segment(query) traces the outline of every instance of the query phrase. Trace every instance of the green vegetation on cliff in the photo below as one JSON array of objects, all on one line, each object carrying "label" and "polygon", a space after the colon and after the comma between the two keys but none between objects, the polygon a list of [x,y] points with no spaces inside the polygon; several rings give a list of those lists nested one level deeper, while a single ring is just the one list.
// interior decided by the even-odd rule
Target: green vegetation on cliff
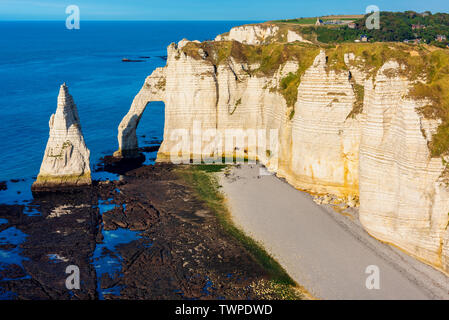
[{"label": "green vegetation on cliff", "polygon": [[[349,68],[344,59],[345,55],[352,53],[355,58],[349,61],[349,66],[357,68],[369,77],[374,78],[380,69],[386,62],[394,60],[400,65],[399,69],[389,69],[382,71],[387,77],[402,76],[414,83],[408,97],[428,103],[418,110],[425,118],[440,119],[442,123],[433,137],[429,147],[432,156],[436,157],[449,152],[449,50],[426,45],[413,45],[401,43],[345,43],[334,45],[315,45],[300,43],[285,43],[275,42],[264,45],[247,45],[234,41],[221,41],[219,42],[188,43],[182,50],[188,55],[196,59],[205,59],[216,65],[229,63],[231,58],[236,62],[246,65],[246,72],[251,76],[259,76],[272,77],[287,61],[295,61],[298,65],[297,71],[288,73],[280,80],[279,87],[270,90],[277,90],[285,98],[291,119],[294,114],[294,105],[297,100],[297,94],[302,75],[312,64],[320,50],[325,50],[327,58],[327,71],[344,72],[349,72]],[[358,83],[351,79],[356,99],[353,109],[348,117],[352,117],[362,112],[364,95],[363,83]]]},{"label": "green vegetation on cliff", "polygon": [[[418,110],[426,119],[439,119],[443,122],[438,128],[437,133],[433,135],[429,147],[432,156],[437,157],[449,152],[449,51],[444,49],[424,45],[416,46],[398,43],[377,43],[375,44],[343,44],[326,49],[329,68],[338,71],[349,69],[344,62],[344,54],[353,53],[356,59],[350,64],[367,73],[369,77],[374,77],[386,62],[393,60],[399,63],[402,68],[398,69],[384,70],[384,74],[390,77],[398,75],[402,76],[415,83],[409,93],[409,97],[417,100],[429,102]],[[363,92],[358,83],[354,85],[354,90],[357,100],[351,115],[362,112]]]},{"label": "green vegetation on cliff", "polygon": [[437,128],[437,133],[433,135],[432,140],[429,146],[432,156],[436,156],[447,155],[449,151],[449,52],[446,50],[439,49],[432,52],[426,57],[427,67],[425,70],[427,78],[427,83],[418,83],[409,94],[416,99],[425,99],[430,103],[418,110],[427,118],[440,119],[443,123]]},{"label": "green vegetation on cliff", "polygon": [[427,66],[425,57],[429,54],[429,49],[423,46],[416,46],[398,43],[390,43],[362,44],[349,43],[330,46],[325,49],[328,60],[328,69],[336,71],[349,71],[344,59],[345,54],[354,54],[355,58],[349,65],[356,67],[361,71],[368,74],[368,78],[376,75],[380,68],[387,62],[393,60],[399,63],[403,68],[399,70],[399,74],[413,81],[420,77]]},{"label": "green vegetation on cliff", "polygon": [[[287,61],[295,61],[298,65],[298,70],[294,73],[290,73],[281,80],[279,91],[284,97],[289,107],[293,107],[297,97],[297,89],[300,83],[301,77],[304,73],[312,64],[320,49],[314,45],[299,43],[294,44],[274,42],[266,45],[248,45],[242,44],[236,41],[222,41],[218,42],[207,42],[199,43],[191,42],[182,48],[184,53],[196,59],[203,59],[200,54],[201,50],[208,53],[206,59],[215,65],[228,63],[231,56],[234,62],[248,64],[248,70],[245,70],[252,76],[273,76]],[[250,69],[252,64],[258,66],[256,69]]]},{"label": "green vegetation on cliff", "polygon": [[195,59],[203,59],[200,48],[207,54],[205,59],[216,65],[228,63],[231,56],[234,62],[260,66],[252,70],[247,70],[251,75],[258,76],[272,76],[283,65],[288,61],[297,61],[300,66],[300,69],[305,71],[312,63],[314,57],[318,54],[319,50],[317,46],[306,44],[296,44],[275,42],[264,45],[248,45],[235,41],[222,41],[218,42],[209,41],[201,43],[190,42],[183,47],[182,51]]}]

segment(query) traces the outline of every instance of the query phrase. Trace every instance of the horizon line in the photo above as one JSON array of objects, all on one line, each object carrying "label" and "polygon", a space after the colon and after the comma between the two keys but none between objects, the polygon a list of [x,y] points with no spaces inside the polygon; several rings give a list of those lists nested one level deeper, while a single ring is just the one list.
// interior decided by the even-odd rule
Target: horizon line
[{"label": "horizon line", "polygon": [[[81,19],[81,21],[100,22],[153,22],[151,21],[158,22],[187,22],[192,21],[190,22],[205,21],[203,22],[226,21],[273,21],[275,20],[257,19],[218,19],[214,20],[198,19],[183,19],[185,20],[175,19],[171,20],[167,19],[115,19],[111,20],[103,19]],[[64,22],[67,20],[65,19],[10,19],[5,19],[0,20],[0,24],[2,22]]]}]

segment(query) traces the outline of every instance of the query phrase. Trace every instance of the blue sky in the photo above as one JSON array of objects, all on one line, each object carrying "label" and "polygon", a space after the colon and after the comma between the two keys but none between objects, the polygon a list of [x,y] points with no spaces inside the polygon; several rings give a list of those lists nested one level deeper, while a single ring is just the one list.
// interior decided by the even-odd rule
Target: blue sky
[{"label": "blue sky", "polygon": [[329,14],[357,14],[364,13],[366,7],[373,4],[385,11],[397,11],[414,10],[419,12],[429,10],[433,12],[449,12],[449,0],[371,0],[366,2],[362,0],[323,0],[319,1],[309,0],[225,0],[218,1],[214,0],[72,0],[68,1],[62,0],[0,0],[0,20],[66,20],[65,8],[72,4],[79,6],[82,20],[266,20],[324,15]]}]

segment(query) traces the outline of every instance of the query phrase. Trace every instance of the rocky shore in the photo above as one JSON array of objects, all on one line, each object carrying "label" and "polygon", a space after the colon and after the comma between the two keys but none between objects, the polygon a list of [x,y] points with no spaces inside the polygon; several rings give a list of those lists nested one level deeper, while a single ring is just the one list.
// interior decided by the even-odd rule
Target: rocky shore
[{"label": "rocky shore", "polygon": [[[197,197],[196,191],[183,180],[179,172],[191,168],[162,164],[146,166],[124,172],[118,181],[93,181],[92,185],[71,192],[39,194],[30,205],[38,209],[35,215],[26,214],[24,205],[0,205],[0,254],[10,257],[9,262],[0,264],[0,298],[5,299],[247,299],[286,298],[284,293],[270,284],[270,276],[249,251],[223,229],[214,211]],[[80,270],[81,286],[80,290],[68,290],[64,283],[68,276],[65,271],[68,265],[77,265]]]}]

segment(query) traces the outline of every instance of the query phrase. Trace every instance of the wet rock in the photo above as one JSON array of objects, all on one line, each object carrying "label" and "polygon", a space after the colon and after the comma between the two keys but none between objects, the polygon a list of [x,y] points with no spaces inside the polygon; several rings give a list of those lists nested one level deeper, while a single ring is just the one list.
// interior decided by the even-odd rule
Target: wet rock
[{"label": "wet rock", "polygon": [[[19,299],[95,299],[97,295],[95,271],[90,262],[90,257],[95,249],[97,229],[99,224],[98,213],[94,205],[96,201],[96,195],[88,190],[84,192],[62,193],[44,193],[34,199],[32,205],[38,207],[41,215],[31,216],[24,214],[24,206],[0,206],[0,217],[8,219],[10,225],[14,225],[17,230],[25,235],[22,241],[13,251],[23,257],[22,266],[3,260],[3,264],[0,268],[0,272],[6,280],[0,281],[0,291],[11,292],[11,297]],[[68,265],[78,265],[83,280],[80,290],[69,291],[64,284],[68,275],[65,272]]]},{"label": "wet rock", "polygon": [[[28,216],[24,214],[24,206],[0,206],[0,218],[8,220],[7,224],[0,225],[0,231],[13,225],[26,235],[25,240],[12,250],[20,249],[24,260],[22,266],[12,264],[0,267],[1,277],[7,280],[0,281],[0,293],[14,299],[134,299],[256,299],[265,297],[255,284],[270,278],[264,270],[238,242],[223,230],[215,214],[202,202],[197,199],[193,190],[177,173],[182,168],[167,164],[147,166],[124,172],[123,180],[106,183],[94,182],[90,189],[61,193],[42,193],[31,204],[40,208],[41,216]],[[81,290],[68,290],[65,286],[65,268],[69,265],[79,266],[82,277]],[[117,267],[106,272],[97,268],[97,264],[111,262]],[[122,239],[114,237],[114,230],[121,232]],[[105,207],[110,209],[104,212]],[[120,242],[115,244],[117,238]]]},{"label": "wet rock", "polygon": [[140,153],[137,157],[130,158],[110,156],[106,156],[101,159],[99,164],[97,167],[97,171],[105,171],[113,173],[122,174],[134,169],[141,167],[141,166],[145,160],[145,156]]},{"label": "wet rock", "polygon": [[4,280],[5,278],[14,279],[22,278],[26,276],[26,274],[23,269],[23,268],[16,264],[4,265],[3,267],[0,263],[0,281]]}]

